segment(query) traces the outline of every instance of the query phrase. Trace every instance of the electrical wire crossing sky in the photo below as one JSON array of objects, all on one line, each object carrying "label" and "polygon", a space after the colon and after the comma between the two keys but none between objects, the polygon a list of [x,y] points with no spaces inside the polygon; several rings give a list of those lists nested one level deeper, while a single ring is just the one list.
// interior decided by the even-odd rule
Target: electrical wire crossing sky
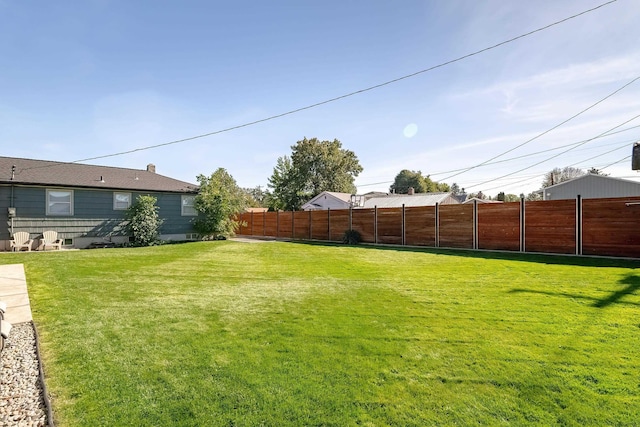
[{"label": "electrical wire crossing sky", "polygon": [[[400,5],[379,1],[367,2],[366,9],[356,2],[295,3],[280,1],[239,5],[196,1],[188,8],[173,3],[149,5],[114,0],[109,2],[67,2],[59,4],[0,3],[0,56],[4,63],[0,89],[0,136],[5,156],[87,163],[141,169],[154,162],[159,173],[189,182],[224,166],[242,187],[265,186],[279,157],[290,154],[292,145],[305,137],[341,141],[344,147],[356,153],[364,170],[356,180],[360,192],[385,191],[401,169],[418,170],[438,181],[486,192],[490,188],[516,194],[537,190],[546,171],[571,164],[606,169],[612,176],[636,178],[615,147],[640,138],[640,133],[631,121],[623,132],[597,136],[640,113],[639,84],[628,84],[640,71],[638,9],[633,1],[545,0],[529,4],[496,0],[437,2],[408,0]],[[588,144],[571,150],[558,148],[588,140]]]}]

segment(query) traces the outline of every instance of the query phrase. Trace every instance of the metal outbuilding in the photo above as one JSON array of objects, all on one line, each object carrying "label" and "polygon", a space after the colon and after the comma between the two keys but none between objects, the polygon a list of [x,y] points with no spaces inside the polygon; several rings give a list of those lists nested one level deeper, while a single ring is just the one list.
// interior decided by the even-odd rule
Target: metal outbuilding
[{"label": "metal outbuilding", "polygon": [[556,200],[575,199],[579,194],[583,199],[610,198],[636,196],[640,196],[640,182],[605,176],[601,175],[588,174],[580,177],[547,187],[542,190],[543,194],[543,200]]}]

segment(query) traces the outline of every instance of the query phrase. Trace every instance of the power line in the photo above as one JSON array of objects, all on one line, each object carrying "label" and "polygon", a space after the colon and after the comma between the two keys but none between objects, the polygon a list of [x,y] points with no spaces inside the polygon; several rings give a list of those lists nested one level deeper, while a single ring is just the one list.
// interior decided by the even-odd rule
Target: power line
[{"label": "power line", "polygon": [[621,163],[630,159],[631,159],[632,156],[630,155],[627,156],[617,161],[607,165],[607,166],[602,167],[601,170],[603,170],[607,168],[616,164]]},{"label": "power line", "polygon": [[549,129],[522,143],[479,164],[468,168],[462,171],[442,179],[446,180],[484,165],[529,143],[547,134],[586,112],[598,105],[635,82],[640,79],[640,75],[608,95],[586,108]]},{"label": "power line", "polygon": [[[474,167],[484,166],[488,166],[520,159],[546,153],[549,152],[576,145],[580,145],[584,143],[594,139],[607,137],[613,135],[631,130],[635,128],[640,127],[640,125],[632,127],[615,132],[608,133],[599,137],[588,140],[584,140],[556,147],[543,150],[514,157],[511,157],[507,159],[495,161],[491,161],[487,163],[480,165]],[[460,168],[460,169],[431,173],[430,176],[440,175],[453,172],[464,171],[471,168]],[[447,178],[443,179],[439,179],[439,181],[443,181]],[[619,145],[619,142],[614,143]]]},{"label": "power line", "polygon": [[499,180],[506,177],[511,176],[520,172],[526,170],[560,156],[603,135],[640,117],[640,113],[632,118],[616,126],[608,131],[604,132],[597,136],[587,140],[575,146],[553,156],[511,173],[504,175],[500,177],[488,180],[476,185],[471,186],[476,187],[482,185]]},{"label": "power line", "polygon": [[[547,149],[510,158],[488,163],[482,166],[488,166],[512,161],[547,153],[552,151],[556,151],[564,148],[584,145],[584,143],[592,141],[596,139],[608,137],[614,135],[638,128],[640,125],[636,125],[631,127],[613,132],[609,132],[587,140],[583,140]],[[594,158],[626,147],[629,142],[633,142],[637,140],[637,138],[623,141],[624,142],[617,141],[613,143],[605,144],[605,146],[616,145],[616,148],[607,152],[598,154],[597,156],[584,160],[578,163],[590,160]],[[365,187],[384,184],[390,184],[394,182],[394,180],[382,181],[357,185],[357,187]],[[467,168],[461,168],[452,170],[437,172],[429,174],[428,176],[433,176],[465,170]],[[439,179],[438,182],[445,181]],[[589,148],[590,150],[594,148]]]},{"label": "power line", "polygon": [[359,90],[312,104],[268,117],[223,129],[195,136],[163,143],[138,148],[120,152],[77,160],[70,163],[77,163],[129,154],[184,142],[228,132],[250,126],[280,118],[360,94],[402,81],[469,58],[537,33],[599,9],[616,2],[618,0],[611,0],[597,6],[531,31],[482,49],[416,72]]}]

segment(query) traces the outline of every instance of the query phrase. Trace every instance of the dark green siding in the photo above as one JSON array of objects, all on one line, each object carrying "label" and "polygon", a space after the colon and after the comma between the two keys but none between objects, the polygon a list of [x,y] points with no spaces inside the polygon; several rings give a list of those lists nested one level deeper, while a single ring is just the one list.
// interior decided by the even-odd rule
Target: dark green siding
[{"label": "dark green siding", "polygon": [[[46,230],[53,230],[58,231],[60,238],[121,236],[125,235],[124,226],[124,215],[125,211],[113,209],[113,197],[114,191],[83,189],[73,189],[74,209],[74,216],[46,216],[46,187],[23,187],[15,186],[13,190],[13,205],[16,209],[16,216],[13,220],[13,231],[27,231],[34,237]],[[181,194],[173,193],[141,193],[131,192],[134,203],[137,196],[149,194],[156,197],[160,217],[165,221],[160,229],[161,234],[180,234],[193,233],[192,221],[193,217],[182,217],[181,212]],[[11,239],[11,220],[8,216],[8,207],[12,205],[11,186],[0,186],[0,216],[6,226],[0,228],[0,240]]]}]

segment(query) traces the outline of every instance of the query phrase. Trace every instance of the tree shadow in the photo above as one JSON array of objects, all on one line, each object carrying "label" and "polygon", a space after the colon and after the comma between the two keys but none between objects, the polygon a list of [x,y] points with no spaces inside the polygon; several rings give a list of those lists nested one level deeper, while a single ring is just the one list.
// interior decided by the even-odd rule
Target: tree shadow
[{"label": "tree shadow", "polygon": [[603,298],[596,298],[583,295],[560,292],[552,292],[518,288],[510,290],[509,293],[531,293],[552,296],[556,296],[592,301],[591,306],[595,308],[605,308],[613,304],[618,304],[631,305],[640,307],[640,303],[621,300],[624,296],[635,294],[640,288],[640,277],[633,274],[628,274],[625,278],[619,281],[620,285],[625,285],[624,288],[615,291]]}]

